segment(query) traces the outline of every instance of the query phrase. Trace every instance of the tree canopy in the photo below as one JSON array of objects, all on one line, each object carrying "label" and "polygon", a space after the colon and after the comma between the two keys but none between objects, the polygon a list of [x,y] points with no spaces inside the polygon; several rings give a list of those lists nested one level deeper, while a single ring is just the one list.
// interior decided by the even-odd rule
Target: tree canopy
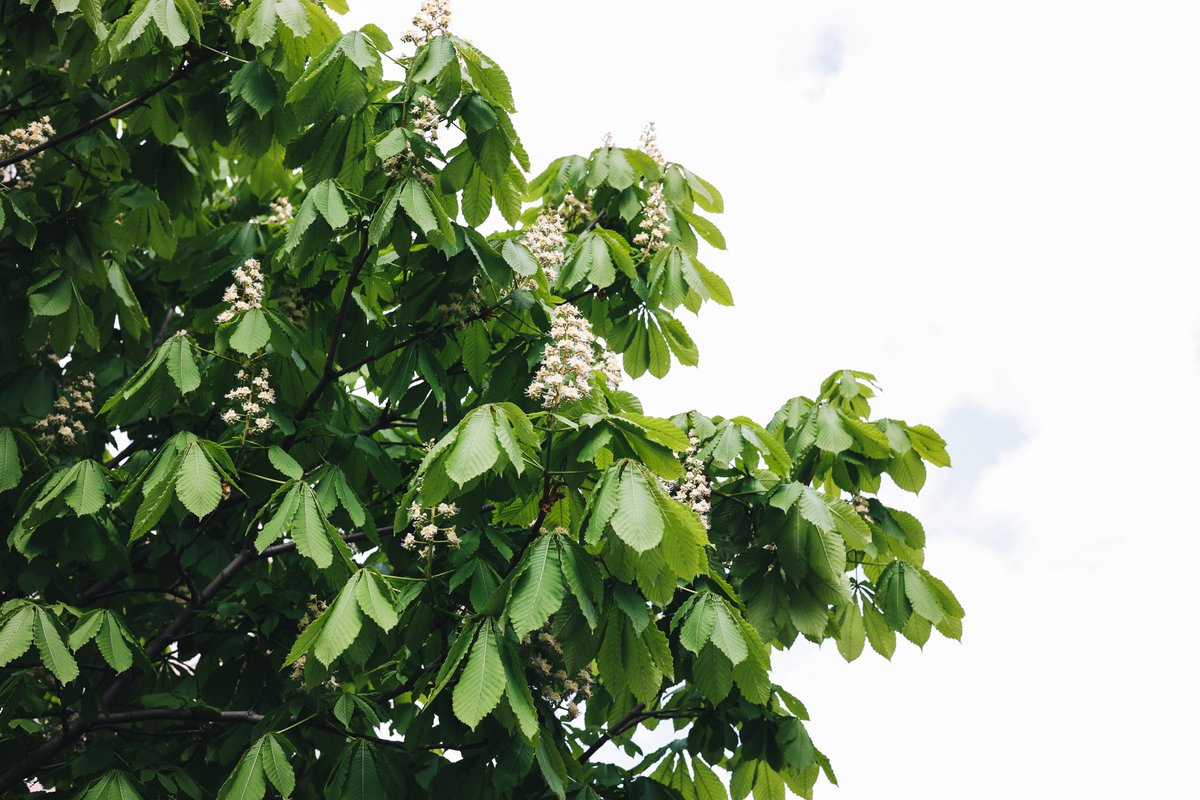
[{"label": "tree canopy", "polygon": [[[848,661],[870,648],[890,659],[899,636],[922,646],[934,630],[957,640],[964,612],[947,586],[923,567],[925,532],[917,518],[878,499],[884,478],[910,493],[923,488],[927,465],[949,466],[945,442],[929,427],[871,415],[875,377],[838,369],[811,396],[788,399],[770,421],[687,411],[669,419],[649,416],[620,381],[699,362],[681,315],[733,300],[724,280],[701,263],[702,245],[723,249],[720,191],[659,151],[652,124],[635,148],[612,142],[555,160],[535,176],[513,120],[515,97],[504,71],[475,44],[454,35],[445,2],[426,3],[397,45],[376,25],[344,33],[330,15],[347,12],[343,0],[0,0],[0,335],[0,517],[8,523],[0,574],[0,791],[17,797],[39,786],[90,798],[401,797],[726,798],[764,800],[811,793],[833,768],[810,737],[803,702],[770,679],[772,651],[830,640]],[[642,753],[635,732],[663,725],[677,735],[667,746]]]}]

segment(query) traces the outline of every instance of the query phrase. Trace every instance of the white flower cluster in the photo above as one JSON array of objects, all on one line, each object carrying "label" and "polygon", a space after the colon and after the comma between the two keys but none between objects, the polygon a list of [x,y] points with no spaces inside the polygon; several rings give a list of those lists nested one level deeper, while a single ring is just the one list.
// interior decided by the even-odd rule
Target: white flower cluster
[{"label": "white flower cluster", "polygon": [[[327,609],[328,605],[325,601],[318,599],[317,595],[310,594],[305,614],[299,621],[298,626],[301,632],[306,628]],[[303,681],[306,659],[306,655],[301,655],[294,664],[290,678],[299,682]]]},{"label": "white flower cluster", "polygon": [[477,317],[485,305],[485,300],[476,287],[472,289],[468,295],[458,292],[450,292],[447,297],[449,302],[437,305],[436,310],[438,315],[447,323],[462,327],[468,321]]},{"label": "white flower cluster", "polygon": [[298,290],[288,285],[275,297],[278,308],[296,328],[302,330],[306,328],[308,312],[308,308],[304,298]]},{"label": "white flower cluster", "polygon": [[287,197],[280,197],[270,203],[270,209],[272,213],[266,219],[266,224],[282,226],[290,222],[293,218],[294,210],[292,205]]},{"label": "white flower cluster", "polygon": [[409,147],[397,155],[391,156],[384,160],[383,165],[385,172],[391,177],[400,178],[410,174],[431,188],[435,188],[436,182],[433,176],[423,166],[421,157]]},{"label": "white flower cluster", "polygon": [[523,233],[523,241],[542,267],[548,281],[552,283],[557,280],[558,272],[564,261],[564,249],[566,245],[564,234],[564,220],[557,211],[549,210],[540,214],[534,224]]},{"label": "white flower cluster", "polygon": [[435,36],[448,34],[452,16],[449,7],[449,0],[429,0],[422,4],[420,11],[412,19],[413,28],[404,34],[404,41],[420,46]]},{"label": "white flower cluster", "polygon": [[665,166],[666,162],[657,142],[656,124],[652,121],[647,124],[642,133],[640,139],[640,150],[652,158],[659,167]]},{"label": "white flower cluster", "polygon": [[705,528],[709,529],[709,517],[711,488],[705,470],[705,464],[695,455],[699,445],[699,440],[694,431],[689,431],[689,447],[685,452],[684,464],[686,477],[672,488],[672,498],[688,506],[699,516]]},{"label": "white flower cluster", "polygon": [[590,220],[592,216],[592,209],[587,195],[582,199],[576,197],[571,193],[567,193],[564,197],[560,213],[563,219],[564,227],[569,228]]},{"label": "white flower cluster", "polygon": [[594,685],[594,679],[590,671],[585,667],[572,677],[560,666],[563,662],[563,647],[546,627],[533,636],[525,635],[521,643],[526,652],[526,662],[537,677],[542,697],[549,702],[565,710],[569,719],[575,719],[580,713],[579,703],[591,697]]},{"label": "white flower cluster", "polygon": [[229,408],[222,413],[221,418],[227,425],[243,420],[246,434],[266,431],[272,426],[272,419],[268,416],[266,407],[274,403],[276,398],[274,390],[270,387],[269,380],[270,375],[267,368],[263,367],[258,376],[251,378],[246,369],[239,370],[236,377],[242,384],[227,392],[225,398],[241,406],[234,408]]},{"label": "white flower cluster", "polygon": [[[48,116],[30,123],[25,127],[16,129],[6,134],[0,134],[0,159],[7,158],[45,144],[55,132]],[[10,184],[14,188],[28,188],[32,183],[32,179],[37,171],[37,166],[32,160],[22,162],[23,167],[19,169],[17,164],[11,164],[0,170],[0,184]],[[44,151],[33,158],[41,159]]]},{"label": "white flower cluster", "polygon": [[643,208],[643,218],[640,224],[641,232],[635,235],[633,240],[634,244],[642,247],[644,255],[649,255],[660,250],[663,246],[670,231],[667,209],[661,184],[656,184],[650,189],[649,196]]},{"label": "white flower cluster", "polygon": [[[453,548],[460,547],[461,541],[454,525],[438,525],[438,518],[445,520],[451,519],[457,515],[459,509],[455,503],[441,503],[427,510],[418,502],[414,501],[410,509],[411,522],[417,534],[409,530],[402,542],[402,547],[411,550],[421,547],[430,553],[436,544],[446,544]],[[439,540],[439,533],[443,538]]]},{"label": "white flower cluster", "polygon": [[77,435],[85,433],[86,427],[78,416],[84,414],[93,414],[93,401],[94,375],[90,371],[77,377],[63,387],[63,392],[53,403],[54,410],[35,424],[35,428],[40,431],[39,438],[43,445],[48,447],[58,444],[70,445],[74,443]]},{"label": "white flower cluster", "polygon": [[411,118],[411,125],[414,131],[428,142],[436,142],[438,135],[438,129],[441,122],[441,113],[435,100],[429,96],[423,96],[417,100]]},{"label": "white flower cluster", "polygon": [[865,521],[873,523],[874,521],[870,513],[870,507],[868,499],[860,492],[854,494],[850,500],[855,512],[861,516]]},{"label": "white flower cluster", "polygon": [[541,401],[546,408],[554,408],[567,401],[580,400],[592,392],[591,376],[598,371],[611,388],[616,388],[621,378],[621,368],[616,355],[605,349],[598,362],[596,355],[596,341],[589,322],[573,304],[565,303],[556,307],[552,313],[550,334],[554,341],[544,346],[542,363],[525,394]]},{"label": "white flower cluster", "polygon": [[215,320],[220,324],[230,322],[238,313],[254,308],[261,308],[264,289],[260,262],[255,259],[246,259],[243,266],[234,270],[235,283],[228,285],[222,299],[231,306],[219,314]]}]

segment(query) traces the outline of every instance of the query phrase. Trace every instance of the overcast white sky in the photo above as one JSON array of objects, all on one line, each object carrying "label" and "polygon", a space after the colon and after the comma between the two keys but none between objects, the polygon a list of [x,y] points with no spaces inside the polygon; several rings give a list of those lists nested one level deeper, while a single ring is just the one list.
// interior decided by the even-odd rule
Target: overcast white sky
[{"label": "overcast white sky", "polygon": [[[786,397],[813,393],[823,376],[843,366],[875,372],[885,388],[875,413],[931,424],[948,438],[956,467],[933,475],[919,499],[887,498],[921,516],[929,533],[929,568],[954,587],[968,612],[962,645],[934,637],[923,652],[903,645],[891,664],[869,653],[847,666],[831,644],[776,656],[774,678],[808,703],[811,734],[839,770],[841,789],[821,788],[821,797],[1026,798],[1195,797],[1193,755],[1200,743],[1192,560],[1198,527],[1189,509],[1197,481],[1200,328],[1197,220],[1200,210],[1199,5],[1185,2],[858,2],[509,2],[457,0],[454,28],[498,61],[513,80],[519,111],[516,122],[538,170],[558,154],[589,152],[610,129],[621,144],[634,145],[646,120],[657,120],[664,154],[713,181],[725,194],[728,250],[705,259],[729,281],[738,304],[732,309],[707,308],[689,326],[701,349],[701,367],[635,383],[651,413],[749,414],[765,422]],[[356,0],[343,28],[376,21],[399,41],[417,1]]]}]

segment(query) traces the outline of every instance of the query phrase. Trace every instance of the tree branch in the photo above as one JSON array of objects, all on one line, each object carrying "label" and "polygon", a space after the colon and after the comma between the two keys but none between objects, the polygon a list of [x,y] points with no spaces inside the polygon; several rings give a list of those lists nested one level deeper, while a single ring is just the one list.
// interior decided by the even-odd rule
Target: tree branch
[{"label": "tree branch", "polygon": [[585,763],[605,744],[639,722],[646,703],[638,703],[623,717],[586,750],[577,758],[581,763]]},{"label": "tree branch", "polygon": [[143,104],[160,92],[182,79],[197,66],[209,60],[212,56],[201,56],[190,61],[184,60],[170,77],[134,98],[111,109],[68,132],[52,137],[42,144],[0,160],[0,168],[21,162],[51,148],[78,137],[105,122]]}]

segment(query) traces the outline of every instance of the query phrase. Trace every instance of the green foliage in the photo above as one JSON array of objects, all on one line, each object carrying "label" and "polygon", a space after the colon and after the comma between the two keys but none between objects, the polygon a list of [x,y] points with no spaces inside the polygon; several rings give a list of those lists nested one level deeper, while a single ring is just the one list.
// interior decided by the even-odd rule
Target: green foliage
[{"label": "green foliage", "polygon": [[[57,0],[0,5],[0,133],[49,116],[55,132],[43,152],[0,149],[1,331],[9,344],[0,358],[0,510],[10,522],[0,577],[0,793],[19,792],[27,779],[82,797],[361,798],[400,796],[726,798],[716,767],[728,771],[735,800],[811,796],[818,779],[837,780],[809,735],[804,706],[769,678],[772,651],[829,639],[848,661],[870,649],[890,659],[900,636],[922,646],[934,632],[959,640],[964,612],[947,586],[924,568],[925,529],[915,517],[880,500],[885,475],[898,490],[920,491],[932,467],[950,466],[945,442],[930,427],[870,416],[876,378],[852,369],[831,374],[813,398],[791,398],[765,426],[745,417],[649,417],[613,372],[661,377],[700,358],[681,316],[733,300],[727,283],[702,263],[702,248],[727,246],[711,216],[725,209],[719,190],[684,166],[615,145],[557,159],[535,177],[515,125],[516,96],[502,69],[475,45],[440,29],[403,52],[375,25],[343,33],[329,14],[347,11],[341,0],[252,0],[229,5],[181,0]],[[630,740],[641,727],[662,724],[679,736],[645,754]],[[631,768],[604,763],[610,741],[643,758]],[[638,237],[650,217],[667,220],[653,248]],[[562,247],[531,232],[560,216]],[[560,403],[529,389],[567,386]],[[566,332],[567,303],[586,328]]]}]

